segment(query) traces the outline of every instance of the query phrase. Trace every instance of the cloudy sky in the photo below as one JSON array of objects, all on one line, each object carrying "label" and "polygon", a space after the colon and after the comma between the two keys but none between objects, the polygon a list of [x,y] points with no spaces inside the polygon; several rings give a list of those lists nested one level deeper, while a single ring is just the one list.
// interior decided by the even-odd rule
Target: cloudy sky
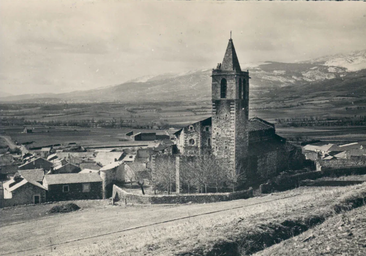
[{"label": "cloudy sky", "polygon": [[22,94],[29,93],[64,92],[89,89],[119,84],[137,77],[155,75],[165,73],[180,73],[192,70],[212,68],[222,60],[231,29],[242,68],[248,65],[269,60],[293,62],[333,54],[366,49],[366,4],[361,2],[145,2],[101,0],[92,1],[1,0],[0,8],[0,93]]}]

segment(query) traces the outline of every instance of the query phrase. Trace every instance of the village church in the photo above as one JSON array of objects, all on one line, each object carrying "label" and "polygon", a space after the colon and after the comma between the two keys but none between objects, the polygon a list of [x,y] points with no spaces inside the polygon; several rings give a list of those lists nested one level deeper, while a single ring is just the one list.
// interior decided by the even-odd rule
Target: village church
[{"label": "village church", "polygon": [[243,174],[246,178],[246,186],[253,185],[272,177],[285,170],[297,167],[302,162],[303,158],[301,150],[288,143],[285,139],[276,134],[274,125],[266,121],[259,118],[255,118],[249,119],[249,71],[242,71],[239,62],[232,39],[230,37],[222,63],[219,63],[216,68],[212,70],[212,117],[200,121],[187,126],[179,130],[175,133],[178,155],[185,156],[193,156],[207,154],[213,154],[223,165],[226,171],[236,174]]}]

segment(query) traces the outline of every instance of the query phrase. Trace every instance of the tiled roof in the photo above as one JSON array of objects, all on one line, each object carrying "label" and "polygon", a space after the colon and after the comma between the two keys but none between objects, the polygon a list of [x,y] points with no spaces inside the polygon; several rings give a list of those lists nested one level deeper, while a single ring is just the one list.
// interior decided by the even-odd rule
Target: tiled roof
[{"label": "tiled roof", "polygon": [[18,168],[22,168],[24,166],[28,165],[30,163],[34,162],[38,160],[43,160],[41,161],[47,162],[51,164],[53,164],[51,162],[43,158],[39,157],[37,158],[35,158],[30,161],[27,162],[19,166]]},{"label": "tiled roof", "polygon": [[7,187],[6,190],[10,192],[11,192],[28,183],[29,183],[42,189],[47,190],[46,188],[36,181],[32,181],[25,179],[23,179],[23,180],[10,187]]},{"label": "tiled roof", "polygon": [[18,173],[24,178],[30,181],[35,181],[39,182],[43,180],[44,174],[44,170],[42,169],[27,169],[25,170],[19,170]]},{"label": "tiled roof", "polygon": [[83,183],[92,182],[101,182],[102,180],[98,173],[76,173],[74,174],[57,174],[45,175],[44,182],[48,184],[48,185],[61,184]]},{"label": "tiled roof", "polygon": [[98,153],[95,159],[95,162],[99,162],[100,163],[104,166],[109,164],[115,162],[115,160],[120,161],[123,156],[123,152],[98,152]]},{"label": "tiled roof", "polygon": [[113,169],[119,166],[124,162],[122,161],[116,161],[118,162],[114,162],[107,165],[101,168],[100,171],[104,171]]},{"label": "tiled roof", "polygon": [[274,125],[262,119],[258,118],[253,118],[251,119],[250,119],[248,124],[249,132],[254,131],[266,130],[270,129],[274,129]]},{"label": "tiled roof", "polygon": [[99,173],[99,170],[89,169],[84,169],[79,172],[80,173]]}]

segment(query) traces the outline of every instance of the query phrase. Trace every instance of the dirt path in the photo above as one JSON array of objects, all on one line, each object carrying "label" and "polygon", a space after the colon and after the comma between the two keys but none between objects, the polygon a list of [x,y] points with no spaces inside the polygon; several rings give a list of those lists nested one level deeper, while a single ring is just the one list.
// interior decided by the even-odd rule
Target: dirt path
[{"label": "dirt path", "polygon": [[[288,193],[280,193],[263,197],[244,200],[206,204],[170,206],[131,207],[107,206],[101,209],[86,209],[79,212],[50,216],[20,223],[11,223],[11,225],[3,225],[0,230],[0,255],[94,255],[111,255],[110,248],[116,248],[115,243],[121,244],[117,240],[122,239],[123,249],[116,249],[116,255],[125,255],[127,249],[130,254],[131,249],[146,245],[150,241],[156,241],[160,238],[165,239],[187,228],[191,229],[198,223],[203,226],[221,222],[227,218],[238,215],[242,218],[249,219],[279,207],[285,207],[288,211],[288,206],[296,203],[296,207],[300,209],[306,204],[310,204],[316,195],[312,190],[301,190]],[[138,251],[133,255],[140,255]]]},{"label": "dirt path", "polygon": [[95,241],[124,233],[138,232],[143,234],[151,227],[164,225],[168,223],[175,223],[190,220],[190,221],[203,219],[208,215],[214,216],[222,214],[222,212],[229,213],[239,208],[246,208],[250,209],[259,205],[282,200],[288,200],[299,195],[292,195],[288,198],[282,194],[278,195],[219,203],[190,205],[170,206],[158,206],[125,208],[118,206],[108,206],[103,209],[88,209],[77,212],[62,214],[41,218],[27,222],[13,223],[6,225],[3,224],[0,231],[0,255],[30,255],[47,251],[48,253],[53,248],[63,247],[63,249],[87,244],[91,243]]},{"label": "dirt path", "polygon": [[13,149],[17,148],[17,145],[13,142],[9,136],[0,135],[0,139],[1,137],[6,143],[9,147],[9,148],[13,150]]}]

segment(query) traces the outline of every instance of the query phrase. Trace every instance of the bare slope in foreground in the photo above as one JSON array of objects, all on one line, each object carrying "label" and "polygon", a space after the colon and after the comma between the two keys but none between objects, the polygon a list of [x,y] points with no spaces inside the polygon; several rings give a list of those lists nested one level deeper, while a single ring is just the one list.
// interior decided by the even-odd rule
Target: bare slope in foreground
[{"label": "bare slope in foreground", "polygon": [[298,236],[276,245],[254,255],[257,256],[270,256],[274,255],[289,256],[295,255],[302,256],[331,255],[348,255],[361,256],[366,255],[366,218],[365,214],[366,210],[366,206],[362,207],[329,219],[322,224]]},{"label": "bare slope in foreground", "polygon": [[[272,222],[277,223],[290,218],[320,214],[337,202],[346,194],[358,194],[366,191],[366,184],[352,187],[334,188],[302,188],[282,193],[244,200],[197,205],[128,207],[108,206],[104,208],[90,208],[77,212],[44,217],[20,223],[11,223],[3,225],[0,230],[0,255],[145,255],[172,255],[185,252],[203,254],[212,250],[214,246],[222,242],[229,242],[241,235],[243,231],[253,231],[260,230],[262,226]],[[6,214],[5,210],[0,214]]]}]

